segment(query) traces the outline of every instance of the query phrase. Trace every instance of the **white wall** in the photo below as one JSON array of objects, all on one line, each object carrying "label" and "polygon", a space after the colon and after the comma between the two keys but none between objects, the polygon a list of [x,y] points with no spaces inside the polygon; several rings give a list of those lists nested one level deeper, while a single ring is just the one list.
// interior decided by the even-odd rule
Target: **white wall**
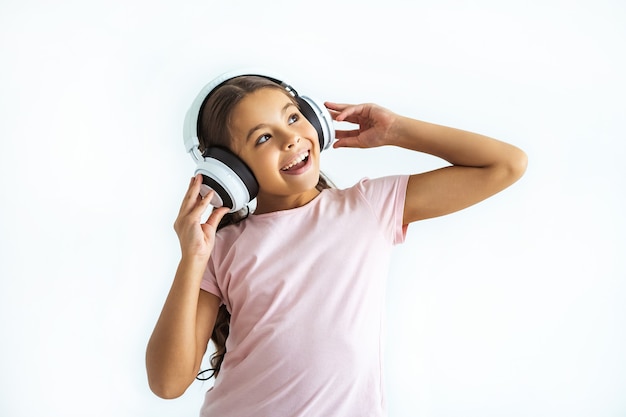
[{"label": "white wall", "polygon": [[[411,226],[408,241],[396,251],[389,285],[388,388],[390,416],[450,417],[455,416],[579,416],[612,417],[626,415],[626,340],[625,183],[626,5],[619,0],[555,1],[344,1],[290,2],[224,1],[81,1],[3,0],[0,4],[0,329],[0,416],[156,416],[197,415],[207,384],[195,383],[181,399],[164,402],[147,389],[143,358],[145,345],[170,284],[180,254],[172,225],[193,167],[182,146],[183,114],[200,87],[220,72],[243,66],[263,66],[284,73],[299,90],[324,100],[352,102],[373,101],[406,115],[484,133],[514,143],[528,152],[531,161],[525,178],[502,194],[461,213]],[[332,150],[324,155],[324,168],[339,185],[348,185],[360,177],[412,172],[441,166],[437,159],[394,149]]]}]

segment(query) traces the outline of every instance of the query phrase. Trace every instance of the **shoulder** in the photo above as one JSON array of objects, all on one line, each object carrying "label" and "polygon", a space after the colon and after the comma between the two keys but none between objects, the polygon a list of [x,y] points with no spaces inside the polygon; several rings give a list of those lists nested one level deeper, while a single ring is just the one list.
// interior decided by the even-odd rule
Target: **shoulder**
[{"label": "shoulder", "polygon": [[399,187],[405,189],[411,175],[392,175],[390,176],[377,177],[375,178],[363,177],[352,185],[344,188],[333,188],[325,189],[324,193],[334,194],[339,196],[351,193],[360,193],[362,194],[377,190],[384,190],[395,189]]},{"label": "shoulder", "polygon": [[403,200],[406,193],[406,190],[410,175],[394,175],[392,176],[386,176],[371,179],[367,177],[364,177],[351,187],[345,190],[349,192],[358,193],[363,198],[368,201],[378,201],[382,200],[387,201],[400,199]]},{"label": "shoulder", "polygon": [[396,175],[374,178],[363,177],[356,183],[348,188],[338,189],[334,188],[324,190],[322,194],[323,205],[325,206],[338,204],[349,209],[355,209],[357,205],[363,205],[368,206],[376,212],[394,207],[398,205],[403,207],[406,196],[406,190],[409,179],[409,175]]},{"label": "shoulder", "polygon": [[215,244],[213,252],[220,251],[221,248],[229,247],[233,245],[241,236],[245,231],[248,219],[244,219],[237,223],[231,224],[224,227],[218,230],[215,236]]}]

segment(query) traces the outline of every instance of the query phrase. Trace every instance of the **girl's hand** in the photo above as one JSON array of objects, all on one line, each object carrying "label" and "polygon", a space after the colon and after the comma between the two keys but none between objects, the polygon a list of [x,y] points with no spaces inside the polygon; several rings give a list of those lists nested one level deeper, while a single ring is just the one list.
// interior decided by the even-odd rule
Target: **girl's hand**
[{"label": "girl's hand", "polygon": [[384,108],[374,104],[363,104],[355,105],[324,102],[334,120],[338,122],[345,121],[359,125],[359,129],[349,130],[336,130],[336,138],[338,139],[332,146],[336,148],[341,147],[369,148],[392,144],[396,138],[395,128],[398,122],[399,116],[392,112]]},{"label": "girl's hand", "polygon": [[202,176],[199,174],[192,178],[188,189],[183,201],[177,218],[174,224],[174,228],[178,236],[180,243],[183,258],[189,257],[198,258],[207,262],[213,248],[217,226],[224,215],[230,210],[225,207],[214,209],[205,223],[201,223],[201,216],[208,207],[214,191],[209,192],[203,199],[200,195],[200,187],[202,183]]}]

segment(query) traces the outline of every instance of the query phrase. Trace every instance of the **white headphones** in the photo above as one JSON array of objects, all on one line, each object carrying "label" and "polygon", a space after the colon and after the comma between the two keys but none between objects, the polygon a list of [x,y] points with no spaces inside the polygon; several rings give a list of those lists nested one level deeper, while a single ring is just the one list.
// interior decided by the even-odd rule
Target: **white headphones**
[{"label": "white headphones", "polygon": [[258,193],[258,184],[252,172],[242,160],[227,149],[215,147],[207,148],[203,154],[199,148],[199,116],[203,105],[209,96],[223,84],[236,77],[251,75],[263,77],[283,87],[288,93],[294,97],[302,114],[313,126],[318,134],[320,150],[329,148],[335,136],[334,126],[330,114],[324,105],[311,98],[299,95],[291,86],[280,78],[270,75],[263,71],[239,70],[225,73],[219,76],[202,88],[190,107],[185,116],[183,133],[185,148],[197,164],[195,174],[201,173],[204,179],[200,195],[205,196],[212,188],[215,192],[210,204],[216,207],[225,206],[231,208],[230,213],[239,211],[255,198]]}]

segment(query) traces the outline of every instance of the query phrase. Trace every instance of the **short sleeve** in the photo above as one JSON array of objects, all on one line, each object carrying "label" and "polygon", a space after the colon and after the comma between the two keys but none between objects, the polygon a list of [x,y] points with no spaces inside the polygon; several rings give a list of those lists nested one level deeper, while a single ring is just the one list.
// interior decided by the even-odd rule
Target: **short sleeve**
[{"label": "short sleeve", "polygon": [[215,295],[220,298],[223,303],[223,297],[218,285],[213,265],[210,260],[204,273],[203,278],[201,282],[200,288],[203,290]]},{"label": "short sleeve", "polygon": [[357,184],[357,188],[372,210],[375,216],[377,217],[383,233],[393,244],[403,243],[405,239],[407,230],[407,225],[403,225],[404,208],[406,196],[406,190],[409,176],[404,175],[398,176],[390,176],[373,179],[364,178]]}]

